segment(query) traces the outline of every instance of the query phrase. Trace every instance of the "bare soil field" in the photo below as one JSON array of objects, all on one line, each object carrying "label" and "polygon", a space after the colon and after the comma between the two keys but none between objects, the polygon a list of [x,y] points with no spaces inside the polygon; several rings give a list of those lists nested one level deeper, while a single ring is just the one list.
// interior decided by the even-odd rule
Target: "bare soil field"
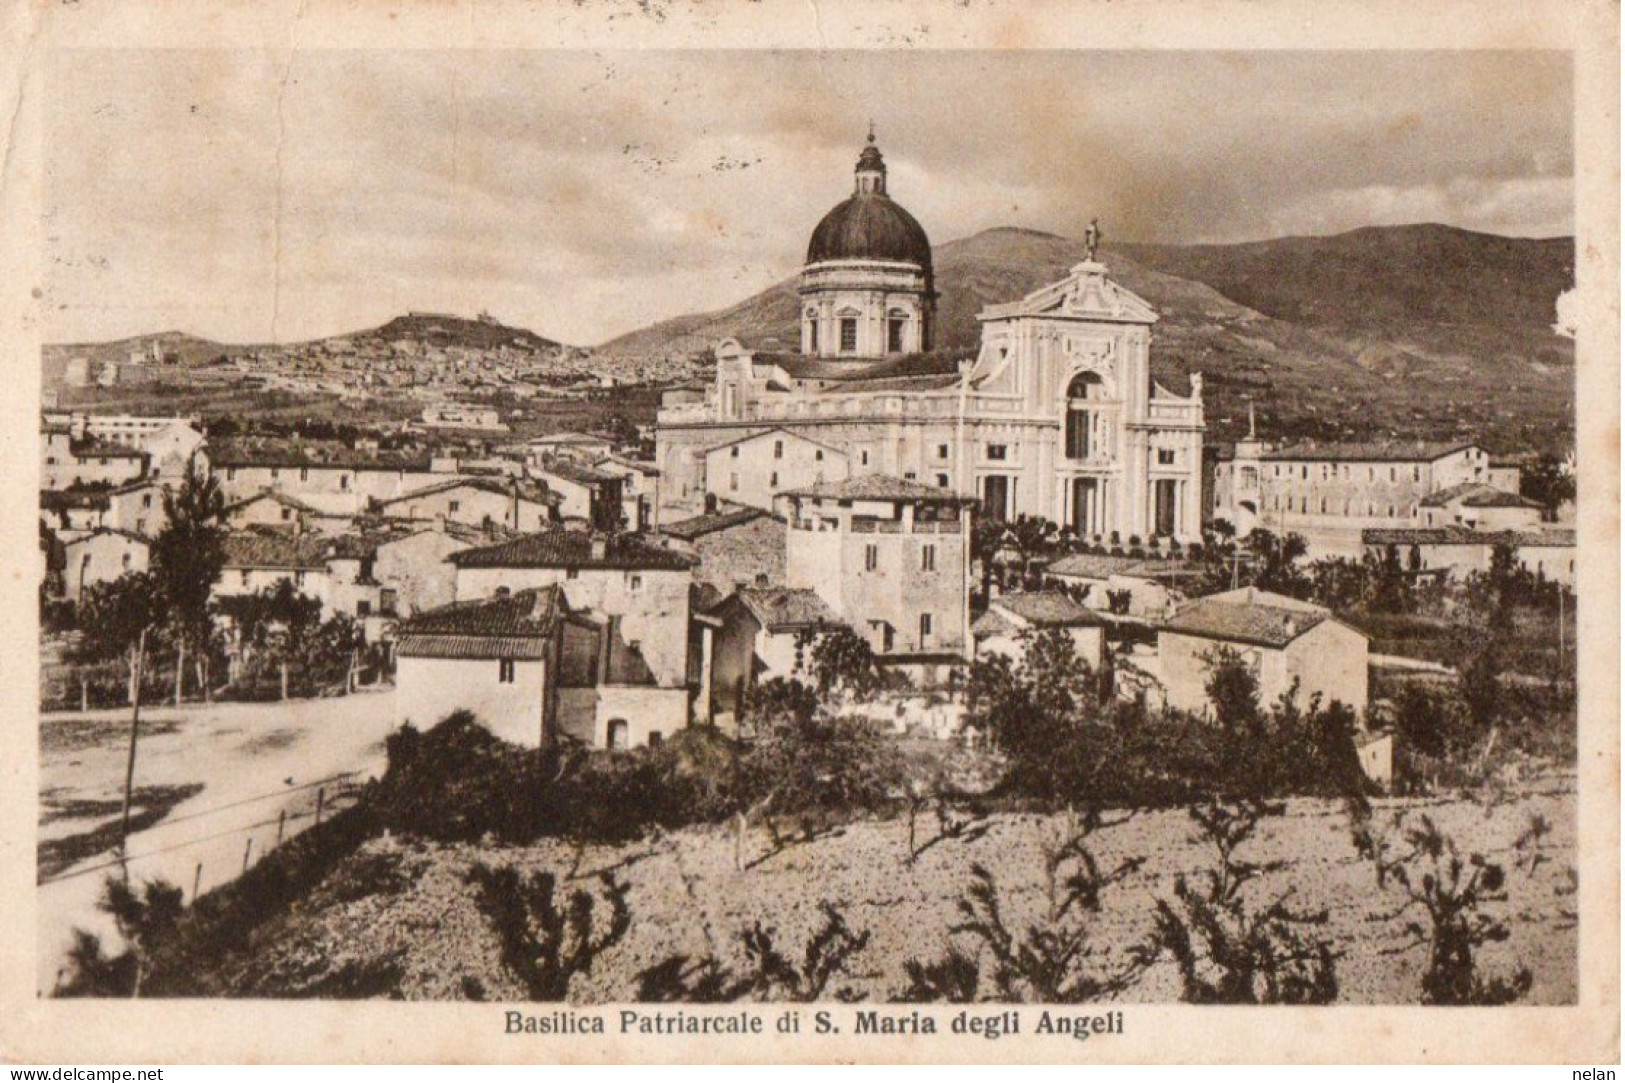
[{"label": "bare soil field", "polygon": [[[631,931],[570,987],[571,999],[587,1003],[632,999],[638,973],[677,953],[741,964],[740,933],[758,921],[775,930],[779,951],[798,959],[826,901],[841,907],[851,928],[871,938],[831,990],[846,989],[866,1000],[890,1000],[903,988],[906,961],[940,956],[953,941],[974,953],[975,941],[949,931],[961,919],[956,907],[977,862],[995,874],[1007,923],[1018,930],[1041,917],[1047,904],[1042,847],[1065,830],[1064,816],[995,815],[975,839],[944,839],[908,861],[908,820],[866,821],[771,854],[765,830],[748,834],[745,871],[736,870],[732,828],[688,829],[625,847],[588,847],[565,890],[583,889],[603,900],[598,874],[608,871],[630,884]],[[502,961],[499,941],[478,905],[469,870],[481,864],[568,875],[579,855],[557,840],[526,847],[448,846],[384,837],[347,859],[302,905],[256,930],[240,962],[215,966],[209,982],[230,996],[394,995],[414,999],[525,999],[525,988]],[[1574,1004],[1577,995],[1576,806],[1573,774],[1561,771],[1527,779],[1494,803],[1449,799],[1378,801],[1373,822],[1386,829],[1395,813],[1430,816],[1468,854],[1477,852],[1507,868],[1507,897],[1485,908],[1508,925],[1509,939],[1480,949],[1480,972],[1503,976],[1522,964],[1534,974],[1529,1003]],[[1294,909],[1327,911],[1327,923],[1316,931],[1334,947],[1341,1003],[1416,1003],[1427,952],[1406,933],[1406,922],[1423,918],[1392,882],[1380,889],[1372,865],[1355,852],[1344,807],[1326,800],[1295,800],[1263,823],[1240,857],[1280,866],[1247,887],[1249,905],[1264,906],[1288,892]],[[1151,931],[1155,899],[1172,897],[1176,877],[1216,866],[1216,856],[1181,809],[1145,813],[1095,833],[1088,842],[1104,869],[1140,856],[1145,864],[1106,893],[1092,923],[1093,966],[1110,971]],[[1180,995],[1177,974],[1165,960],[1150,969],[1121,999],[1139,1002],[1174,1001]],[[1515,845],[1537,815],[1551,825],[1534,849]],[[921,817],[918,842],[935,835],[935,819]]]}]

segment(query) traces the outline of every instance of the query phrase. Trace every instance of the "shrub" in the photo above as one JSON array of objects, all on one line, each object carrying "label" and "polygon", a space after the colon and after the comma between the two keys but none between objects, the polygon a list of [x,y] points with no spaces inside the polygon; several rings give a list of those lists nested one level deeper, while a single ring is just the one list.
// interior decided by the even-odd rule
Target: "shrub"
[{"label": "shrub", "polygon": [[1485,978],[1477,969],[1476,952],[1485,943],[1506,941],[1510,934],[1503,920],[1483,911],[1485,903],[1505,900],[1505,869],[1476,852],[1462,859],[1452,838],[1444,834],[1427,814],[1420,814],[1412,827],[1400,824],[1405,848],[1394,856],[1395,848],[1384,839],[1364,851],[1376,863],[1379,885],[1391,880],[1400,885],[1407,897],[1399,912],[1420,908],[1426,921],[1407,922],[1406,929],[1414,946],[1427,946],[1428,964],[1422,980],[1421,1003],[1433,1005],[1500,1005],[1520,1000],[1532,986],[1532,974],[1521,965],[1508,977]]},{"label": "shrub", "polygon": [[631,915],[627,902],[628,886],[607,873],[599,877],[609,911],[607,920],[595,921],[598,900],[584,889],[573,890],[562,908],[555,899],[558,878],[551,872],[535,873],[522,878],[514,868],[477,865],[470,870],[469,881],[477,887],[476,903],[491,921],[500,942],[504,963],[522,980],[532,1001],[557,1002],[567,1000],[572,979],[588,973],[599,956],[622,940],[630,929]]},{"label": "shrub", "polygon": [[970,936],[982,950],[974,957],[953,944],[935,960],[912,959],[904,968],[909,983],[895,998],[904,1002],[973,1001],[982,983],[981,955],[992,961],[987,978],[993,999],[1001,1002],[1052,1003],[1085,1003],[1123,991],[1139,976],[1135,965],[1108,974],[1097,973],[1091,964],[1095,953],[1089,941],[1091,916],[1099,912],[1102,893],[1142,867],[1144,858],[1126,860],[1109,872],[1103,872],[1085,840],[1101,823],[1092,816],[1062,839],[1044,844],[1047,914],[1018,933],[1006,921],[996,877],[980,863],[972,865],[972,882],[957,904],[963,920],[950,930],[951,934]]},{"label": "shrub", "polygon": [[124,951],[110,958],[104,953],[100,937],[76,927],[68,958],[69,966],[67,977],[57,985],[54,995],[62,997],[140,997],[150,966],[149,953],[155,945],[172,932],[184,911],[182,889],[162,880],[149,880],[138,890],[119,878],[107,877],[96,908],[110,915],[126,946]]},{"label": "shrub", "polygon": [[[870,932],[854,933],[840,908],[827,902],[819,905],[825,921],[806,942],[799,963],[780,951],[776,942],[777,930],[757,922],[739,934],[746,964],[740,972],[728,969],[712,955],[696,959],[675,954],[639,973],[636,999],[641,1002],[715,1003],[733,1001],[746,997],[766,1001],[810,1002],[823,999],[831,983],[868,944]],[[833,999],[847,1001],[859,999],[853,991],[842,987],[831,992]]]},{"label": "shrub", "polygon": [[1286,893],[1261,906],[1249,906],[1243,890],[1261,875],[1280,867],[1280,863],[1261,865],[1242,860],[1236,852],[1254,833],[1260,818],[1274,810],[1258,801],[1193,806],[1189,811],[1201,834],[1219,852],[1218,868],[1204,871],[1196,884],[1182,874],[1176,878],[1174,900],[1157,899],[1154,932],[1137,953],[1144,966],[1165,955],[1172,957],[1182,980],[1182,1000],[1192,1003],[1249,1004],[1322,1004],[1334,1001],[1338,992],[1333,956],[1329,943],[1306,934],[1306,929],[1326,923],[1327,912],[1297,912],[1287,906]]}]

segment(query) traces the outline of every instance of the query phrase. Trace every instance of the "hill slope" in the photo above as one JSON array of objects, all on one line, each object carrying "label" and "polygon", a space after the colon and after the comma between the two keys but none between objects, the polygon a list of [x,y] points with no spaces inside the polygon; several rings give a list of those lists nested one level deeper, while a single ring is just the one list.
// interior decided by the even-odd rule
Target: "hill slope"
[{"label": "hill slope", "polygon": [[[1161,315],[1152,354],[1156,378],[1180,388],[1191,371],[1202,371],[1207,381],[1210,441],[1232,440],[1246,429],[1246,399],[1254,400],[1266,436],[1345,438],[1391,435],[1442,438],[1471,435],[1505,449],[1561,446],[1573,429],[1573,344],[1550,331],[1557,295],[1572,285],[1573,242],[1503,238],[1435,226],[1362,229],[1334,237],[1298,238],[1231,246],[1119,246],[1101,252],[1114,278],[1152,303]],[[941,347],[974,348],[980,336],[975,314],[988,303],[1008,301],[1064,276],[1084,255],[1083,243],[1037,231],[1001,228],[935,247]],[[606,343],[599,352],[625,357],[699,352],[724,337],[798,339],[794,281],[787,281],[728,309],[670,320]]]}]

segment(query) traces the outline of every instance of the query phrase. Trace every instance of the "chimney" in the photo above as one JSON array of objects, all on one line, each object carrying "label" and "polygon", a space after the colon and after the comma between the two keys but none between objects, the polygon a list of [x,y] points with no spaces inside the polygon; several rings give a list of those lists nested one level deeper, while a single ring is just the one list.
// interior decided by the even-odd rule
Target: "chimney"
[{"label": "chimney", "polygon": [[595,531],[590,535],[589,550],[590,558],[595,561],[601,561],[607,557],[608,539],[606,535]]}]

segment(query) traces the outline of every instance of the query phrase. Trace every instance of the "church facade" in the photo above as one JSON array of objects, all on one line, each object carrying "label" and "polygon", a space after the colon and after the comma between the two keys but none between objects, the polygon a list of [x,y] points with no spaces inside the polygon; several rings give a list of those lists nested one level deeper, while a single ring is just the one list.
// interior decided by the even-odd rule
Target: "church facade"
[{"label": "church facade", "polygon": [[858,160],[854,196],[834,208],[814,230],[801,283],[801,352],[758,351],[735,339],[718,345],[715,381],[705,392],[669,395],[659,414],[656,436],[662,520],[700,514],[711,500],[770,506],[774,491],[807,483],[802,471],[752,471],[767,492],[741,494],[735,471],[716,478],[711,449],[777,428],[839,452],[842,476],[888,475],[975,499],[994,517],[1042,516],[1087,537],[1197,538],[1201,531],[1203,406],[1200,375],[1193,375],[1189,396],[1175,395],[1151,379],[1150,351],[1156,315],[1149,304],[1112,281],[1093,253],[1063,280],[981,313],[982,341],[975,359],[954,359],[932,351],[936,297],[930,245],[923,229],[886,191],[884,163],[872,140]]}]

